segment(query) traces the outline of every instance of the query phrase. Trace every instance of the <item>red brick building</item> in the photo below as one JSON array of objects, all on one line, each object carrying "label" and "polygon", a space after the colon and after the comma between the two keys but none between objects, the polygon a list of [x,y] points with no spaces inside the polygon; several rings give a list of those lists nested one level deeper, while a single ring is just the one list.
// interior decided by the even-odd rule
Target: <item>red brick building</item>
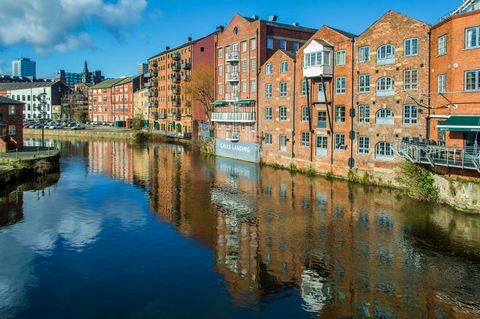
[{"label": "red brick building", "polygon": [[88,99],[89,107],[88,117],[90,122],[105,122],[109,123],[113,122],[113,94],[112,89],[114,84],[120,82],[120,79],[108,79],[98,84],[93,86],[89,90],[89,95]]},{"label": "red brick building", "polygon": [[198,101],[193,101],[190,85],[191,75],[196,72],[209,72],[213,74],[215,59],[215,45],[217,34],[216,32],[205,37],[195,40],[189,37],[187,42],[175,48],[166,47],[166,50],[148,60],[149,72],[145,75],[149,80],[146,84],[148,91],[150,112],[151,116],[150,121],[154,131],[176,137],[184,138],[192,136],[194,123],[207,120],[205,109]]},{"label": "red brick building", "polygon": [[275,15],[268,20],[262,20],[257,17],[247,18],[236,14],[229,24],[218,35],[215,80],[216,85],[215,92],[216,100],[212,117],[215,129],[216,145],[216,151],[219,155],[237,158],[250,161],[258,161],[258,139],[260,135],[257,110],[259,95],[258,85],[261,66],[279,49],[286,51],[297,51],[311,36],[316,30],[302,27],[295,23],[291,25],[277,22]]},{"label": "red brick building", "polygon": [[9,149],[23,148],[23,103],[1,96],[0,97],[0,152],[4,152]]},{"label": "red brick building", "polygon": [[430,46],[431,55],[430,74],[430,116],[429,127],[430,138],[436,140],[441,145],[461,149],[470,149],[480,144],[480,32],[480,10],[470,11],[465,7],[456,10],[442,21],[432,27]]}]

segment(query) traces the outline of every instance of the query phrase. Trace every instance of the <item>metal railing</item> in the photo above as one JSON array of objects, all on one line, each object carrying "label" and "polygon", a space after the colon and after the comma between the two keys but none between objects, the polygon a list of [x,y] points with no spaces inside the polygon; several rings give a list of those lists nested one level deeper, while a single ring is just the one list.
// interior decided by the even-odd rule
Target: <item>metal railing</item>
[{"label": "metal railing", "polygon": [[255,113],[253,112],[231,113],[223,112],[225,113],[212,113],[211,117],[212,121],[229,122],[255,122]]},{"label": "metal railing", "polygon": [[413,163],[424,164],[432,166],[438,166],[474,170],[480,172],[480,150],[478,146],[464,148],[464,149],[416,143],[402,141],[402,142],[397,143],[395,150],[399,155]]}]

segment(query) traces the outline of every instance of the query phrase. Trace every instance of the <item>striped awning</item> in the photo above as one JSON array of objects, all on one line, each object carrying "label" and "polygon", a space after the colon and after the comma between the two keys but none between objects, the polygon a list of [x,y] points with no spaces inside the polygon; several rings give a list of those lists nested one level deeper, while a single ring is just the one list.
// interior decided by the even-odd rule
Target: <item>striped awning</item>
[{"label": "striped awning", "polygon": [[436,127],[441,131],[465,132],[480,132],[480,116],[450,116],[447,120],[440,122]]}]

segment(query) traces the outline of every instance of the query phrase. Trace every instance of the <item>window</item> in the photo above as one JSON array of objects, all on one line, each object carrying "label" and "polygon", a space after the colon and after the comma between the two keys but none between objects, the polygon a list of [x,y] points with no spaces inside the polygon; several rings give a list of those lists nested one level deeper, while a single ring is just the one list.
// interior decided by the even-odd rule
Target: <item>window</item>
[{"label": "window", "polygon": [[438,39],[438,56],[446,55],[447,53],[447,36],[446,34],[441,36]]},{"label": "window", "polygon": [[250,40],[250,49],[252,50],[256,50],[256,38],[254,38]]},{"label": "window", "polygon": [[242,52],[246,52],[247,50],[247,41],[243,41],[242,40],[241,45]]},{"label": "window", "polygon": [[394,114],[392,110],[387,108],[383,109],[380,109],[376,114],[376,124],[380,124],[393,125],[394,123]]},{"label": "window", "polygon": [[334,149],[337,150],[343,150],[346,148],[345,143],[345,134],[341,133],[336,133],[338,134],[334,134],[334,142],[335,140]]},{"label": "window", "polygon": [[309,119],[309,111],[308,106],[302,106],[301,111],[301,120],[304,121],[308,121]]},{"label": "window", "polygon": [[273,65],[271,63],[267,63],[265,69],[266,67],[266,74],[268,75],[272,75],[273,73]]},{"label": "window", "polygon": [[271,37],[267,38],[267,49],[274,49],[274,42],[273,38],[269,38]]},{"label": "window", "polygon": [[328,137],[324,135],[317,135],[316,142],[316,155],[319,156],[325,156],[327,155],[328,143]]},{"label": "window", "polygon": [[266,84],[265,85],[265,97],[267,98],[271,98],[273,95],[272,84],[268,83]]},{"label": "window", "polygon": [[379,96],[391,96],[395,94],[395,89],[394,91],[395,86],[395,82],[394,82],[393,78],[387,77],[382,77],[377,81],[376,90],[376,95]]},{"label": "window", "polygon": [[480,48],[480,26],[474,26],[476,27],[467,28],[465,32],[465,48],[469,49],[472,48]]},{"label": "window", "polygon": [[251,66],[251,71],[256,71],[256,59],[254,58],[250,60],[251,64],[250,62]]},{"label": "window", "polygon": [[317,51],[319,52],[307,53],[304,56],[304,68],[311,67],[326,65],[330,65],[330,52],[326,51]]},{"label": "window", "polygon": [[286,121],[287,119],[287,107],[283,107],[283,106],[279,108],[279,117],[280,121]]},{"label": "window", "polygon": [[308,132],[301,132],[301,146],[304,147],[308,147],[310,144],[310,133]]},{"label": "window", "polygon": [[326,128],[327,126],[327,114],[325,110],[317,110],[317,118],[318,116],[317,123],[317,128]]},{"label": "window", "polygon": [[417,70],[405,70],[404,73],[404,90],[414,90],[418,88],[418,74]]},{"label": "window", "polygon": [[418,110],[417,105],[411,104],[407,105],[404,105],[403,110],[403,124],[417,124],[418,122]]},{"label": "window", "polygon": [[383,45],[377,49],[377,64],[380,65],[393,64],[395,61],[395,48],[391,45]]},{"label": "window", "polygon": [[223,59],[223,48],[218,48],[218,57],[219,59]]},{"label": "window", "polygon": [[346,63],[346,52],[345,50],[341,50],[336,52],[336,65],[338,66],[345,65]]},{"label": "window", "polygon": [[307,82],[308,84],[307,80],[302,80],[302,89],[301,94],[302,96],[306,96],[307,94]]},{"label": "window", "polygon": [[336,106],[335,111],[335,122],[345,122],[345,106]]},{"label": "window", "polygon": [[470,71],[466,71],[465,74],[465,90],[468,91],[479,91],[480,89],[480,70],[474,70]]},{"label": "window", "polygon": [[438,93],[445,93],[446,91],[446,74],[442,74],[438,75]]},{"label": "window", "polygon": [[336,94],[344,94],[346,91],[346,78],[344,77],[337,77],[336,80]]},{"label": "window", "polygon": [[285,40],[280,40],[279,45],[281,50],[287,50],[287,41]]},{"label": "window", "polygon": [[359,93],[365,93],[370,92],[370,75],[366,74],[362,75],[359,75]]},{"label": "window", "polygon": [[8,135],[13,136],[17,135],[16,134],[16,126],[14,125],[9,125],[8,128]]},{"label": "window", "polygon": [[393,157],[393,148],[391,144],[387,142],[379,142],[376,146],[376,158],[382,160],[391,160]]},{"label": "window", "polygon": [[294,52],[298,51],[299,47],[299,43],[298,41],[294,41],[293,43],[292,41],[292,49]]},{"label": "window", "polygon": [[288,71],[288,62],[286,61],[282,61],[281,64],[281,69],[280,67],[281,71],[280,69],[281,73],[289,72]]},{"label": "window", "polygon": [[8,114],[11,115],[15,115],[16,113],[16,106],[14,105],[9,105],[8,110]]},{"label": "window", "polygon": [[219,76],[223,76],[223,66],[219,66],[218,69]]},{"label": "window", "polygon": [[273,111],[272,107],[266,107],[265,110],[265,120],[272,120],[273,118]]},{"label": "window", "polygon": [[358,109],[358,114],[359,112],[358,118],[358,122],[361,123],[370,123],[370,107],[367,105],[360,105]]},{"label": "window", "polygon": [[257,84],[256,80],[251,80],[250,86],[251,92],[256,92],[257,87],[256,82]]},{"label": "window", "polygon": [[281,82],[280,85],[280,97],[286,97],[287,95],[288,86],[286,82]]},{"label": "window", "polygon": [[364,46],[359,48],[359,63],[366,62],[370,61],[370,47],[368,46]]},{"label": "window", "polygon": [[272,134],[268,133],[266,133],[265,136],[265,144],[271,144],[273,143],[273,139]]},{"label": "window", "polygon": [[358,139],[358,153],[361,154],[368,154],[369,152],[369,137],[363,136],[359,136]]},{"label": "window", "polygon": [[247,71],[247,60],[242,60],[241,69],[242,69],[242,73],[248,72]]},{"label": "window", "polygon": [[407,56],[416,56],[418,53],[418,39],[416,38],[412,38],[410,39],[406,39],[404,42],[404,55]]},{"label": "window", "polygon": [[242,92],[246,92],[247,90],[247,84],[245,80],[243,80],[242,83]]}]

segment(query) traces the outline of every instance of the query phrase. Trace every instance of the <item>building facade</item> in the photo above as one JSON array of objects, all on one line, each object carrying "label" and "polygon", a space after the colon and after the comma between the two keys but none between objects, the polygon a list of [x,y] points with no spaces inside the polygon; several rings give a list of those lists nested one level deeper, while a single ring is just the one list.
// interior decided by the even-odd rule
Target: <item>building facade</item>
[{"label": "building facade", "polygon": [[0,95],[2,95],[21,102],[24,104],[23,117],[30,120],[38,120],[42,119],[49,120],[58,120],[54,115],[56,114],[55,109],[61,108],[62,101],[62,97],[68,93],[69,89],[66,85],[59,81],[56,82],[32,82],[6,83],[0,84]]},{"label": "building facade", "polygon": [[148,60],[149,72],[144,75],[149,79],[145,86],[149,89],[148,95],[151,118],[150,119],[150,124],[154,132],[180,138],[191,138],[195,119],[192,115],[204,107],[197,101],[193,101],[190,81],[193,72],[208,72],[209,69],[213,70],[215,58],[215,45],[217,33],[213,33],[205,37],[195,40],[190,39],[184,44],[174,48],[167,47],[166,50]]},{"label": "building facade", "polygon": [[148,93],[148,89],[144,88],[133,93],[133,104],[134,102],[133,111],[133,117],[144,122],[148,125],[149,113],[149,109],[148,105],[149,101],[148,96],[145,95]]},{"label": "building facade", "polygon": [[229,24],[219,34],[216,61],[215,81],[216,85],[214,109],[211,119],[214,123],[216,143],[216,154],[255,162],[259,162],[259,134],[257,106],[259,98],[258,93],[259,74],[262,65],[279,49],[286,51],[297,51],[300,46],[311,37],[315,30],[309,28],[301,27],[297,23],[290,25],[277,22],[277,17],[273,16],[267,21],[261,20],[256,16],[251,18],[235,15]]},{"label": "building facade", "polygon": [[12,76],[24,77],[28,77],[35,78],[36,76],[36,62],[28,58],[19,58],[12,61]]},{"label": "building facade", "polygon": [[0,95],[0,153],[5,152],[10,149],[17,149],[23,147],[23,124],[22,107],[23,103],[19,101],[4,97]]}]

